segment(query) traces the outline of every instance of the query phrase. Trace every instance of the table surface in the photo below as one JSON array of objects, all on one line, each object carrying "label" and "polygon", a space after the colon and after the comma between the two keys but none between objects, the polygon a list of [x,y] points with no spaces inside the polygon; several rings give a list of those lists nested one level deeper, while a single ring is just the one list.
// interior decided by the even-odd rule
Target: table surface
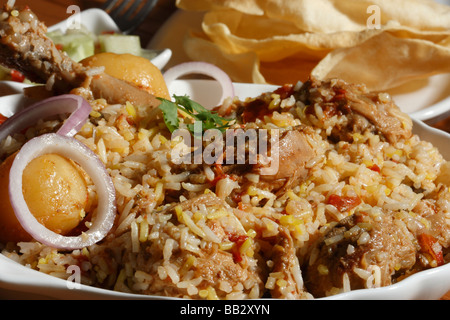
[{"label": "table surface", "polygon": [[[38,16],[44,22],[49,26],[57,23],[69,17],[71,15],[66,12],[69,5],[78,5],[82,11],[83,10],[94,7],[100,7],[105,0],[31,0],[16,0],[16,5],[28,5]],[[134,33],[140,36],[143,44],[149,43],[158,30],[176,10],[175,0],[159,0],[155,7],[146,19]],[[450,117],[432,125],[438,128],[450,132]],[[441,298],[445,300],[450,300],[450,291]]]}]

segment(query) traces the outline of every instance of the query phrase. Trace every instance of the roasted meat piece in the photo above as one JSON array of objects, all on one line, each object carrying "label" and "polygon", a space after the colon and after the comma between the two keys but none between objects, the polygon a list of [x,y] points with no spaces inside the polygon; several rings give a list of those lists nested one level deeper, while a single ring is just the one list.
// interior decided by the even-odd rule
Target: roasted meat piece
[{"label": "roasted meat piece", "polygon": [[[223,165],[223,173],[230,175],[238,181],[242,188],[235,190],[238,194],[252,186],[268,191],[278,195],[301,184],[308,178],[316,162],[314,159],[319,158],[323,155],[323,148],[320,147],[321,137],[316,134],[310,127],[304,126],[299,126],[284,131],[280,130],[276,142],[269,143],[268,152],[261,156],[265,157],[269,155],[267,159],[264,159],[270,163],[263,163],[259,161],[255,164],[241,164]],[[258,175],[258,182],[248,181],[245,176],[247,173]],[[262,154],[258,154],[259,158]]]},{"label": "roasted meat piece", "polygon": [[396,224],[391,214],[383,214],[377,217],[373,217],[363,212],[358,212],[341,221],[327,232],[318,242],[306,264],[304,277],[307,290],[316,297],[323,297],[333,293],[333,290],[339,290],[346,287],[351,290],[390,285],[395,274],[411,269],[416,262],[416,249],[412,235],[407,229]]},{"label": "roasted meat piece", "polygon": [[[278,146],[278,168],[273,174],[263,175],[260,176],[260,184],[263,185],[268,186],[275,191],[284,190],[288,189],[300,184],[302,182],[308,177],[310,170],[307,166],[308,162],[317,156],[318,150],[314,149],[308,140],[308,133],[311,137],[313,134],[309,128],[302,126],[285,132],[281,135]],[[262,169],[257,166],[253,170],[260,174]]]},{"label": "roasted meat piece", "polygon": [[46,36],[47,28],[29,8],[19,10],[6,6],[0,12],[0,63],[5,66],[22,72],[27,78],[34,82],[44,84],[46,90],[56,94],[68,93],[74,90],[88,98],[105,98],[110,104],[130,102],[134,104],[153,107],[159,105],[159,100],[147,92],[138,88],[127,82],[109,76],[100,69],[87,68],[69,58],[67,54],[57,49],[56,45]]},{"label": "roasted meat piece", "polygon": [[273,298],[278,298],[289,297],[293,299],[299,299],[304,297],[305,293],[303,284],[303,280],[299,263],[296,253],[295,245],[291,236],[288,231],[283,228],[280,228],[277,244],[275,244],[272,250],[273,251],[272,255],[273,267],[271,275],[275,274],[278,276],[277,280],[281,279],[282,281],[278,281],[274,284],[274,288],[270,291]]},{"label": "roasted meat piece", "polygon": [[[345,125],[339,124],[333,129],[331,136],[335,140],[352,141],[354,132],[363,134],[366,130],[380,133],[388,142],[393,143],[412,136],[412,122],[409,116],[403,113],[388,94],[373,92],[369,92],[365,86],[361,85],[349,84],[342,80],[338,80],[320,81],[316,79],[309,79],[303,86],[300,91],[300,100],[307,106],[305,113],[310,114],[314,114],[322,119],[336,115],[347,115],[347,122]],[[316,106],[321,109],[321,114],[319,117],[315,111]]]},{"label": "roasted meat piece", "polygon": [[5,7],[0,13],[0,62],[7,67],[15,69],[21,72],[29,79],[34,82],[41,83],[47,83],[57,91],[63,92],[67,92],[72,88],[81,86],[87,77],[86,70],[79,64],[74,62],[65,54],[57,49],[53,42],[46,35],[47,29],[45,25],[39,21],[35,14],[29,8],[19,11],[12,8]]}]

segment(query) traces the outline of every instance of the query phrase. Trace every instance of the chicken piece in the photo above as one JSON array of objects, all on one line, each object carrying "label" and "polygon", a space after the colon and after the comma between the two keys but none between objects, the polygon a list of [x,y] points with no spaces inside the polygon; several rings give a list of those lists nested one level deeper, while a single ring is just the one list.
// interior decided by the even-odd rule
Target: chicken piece
[{"label": "chicken piece", "polygon": [[30,9],[26,9],[19,12],[12,8],[5,7],[0,13],[0,60],[2,64],[9,68],[15,69],[21,72],[29,79],[34,82],[41,83],[54,82],[54,91],[67,92],[72,88],[80,86],[87,78],[86,70],[80,65],[71,60],[67,55],[58,50],[52,41],[46,36],[47,28],[36,16]]},{"label": "chicken piece", "polygon": [[[304,293],[303,281],[299,263],[292,238],[288,231],[284,228],[280,228],[278,243],[273,248],[272,258],[273,264],[272,275],[277,274],[277,280],[271,292],[272,298],[284,298],[299,299],[303,297]],[[283,281],[277,281],[281,279]]]},{"label": "chicken piece", "polygon": [[386,286],[392,284],[395,277],[403,272],[410,270],[416,263],[416,249],[409,231],[396,224],[391,215],[386,214],[376,219],[362,212],[358,212],[340,222],[320,239],[318,240],[317,247],[311,251],[312,255],[306,263],[304,276],[306,289],[316,297],[323,297],[344,287],[344,277],[348,277],[351,290],[361,289],[369,287]]},{"label": "chicken piece", "polygon": [[[93,98],[105,98],[110,104],[124,103],[125,99],[136,105],[141,105],[154,107],[159,105],[159,101],[152,95],[124,81],[111,77],[100,70],[87,68],[69,58],[67,54],[58,50],[54,43],[46,35],[47,29],[44,23],[40,22],[34,13],[29,8],[19,11],[6,5],[0,13],[0,63],[6,67],[18,70],[33,82],[46,84],[45,89],[56,94],[68,93],[75,89],[82,88],[89,89]],[[89,92],[83,95],[88,96]]]},{"label": "chicken piece", "polygon": [[280,193],[287,189],[291,188],[306,180],[311,169],[306,166],[308,162],[317,156],[318,150],[312,147],[308,141],[307,135],[312,133],[308,127],[300,126],[282,134],[280,138],[278,149],[278,167],[276,173],[268,175],[261,174],[263,168],[265,167],[254,166],[253,171],[261,175],[260,178],[260,186],[269,187],[272,191]]},{"label": "chicken piece", "polygon": [[[291,130],[283,132],[279,138],[278,149],[274,155],[273,144],[269,146],[269,154],[275,157],[266,166],[260,163],[254,164],[236,164],[223,166],[223,173],[234,176],[232,177],[239,182],[242,187],[235,190],[234,193],[238,194],[252,186],[278,194],[282,194],[283,192],[300,184],[307,179],[312,168],[307,164],[312,160],[320,155],[323,150],[311,145],[311,140],[317,139],[315,138],[311,128],[304,126],[298,126]],[[255,183],[246,180],[245,174],[252,173],[259,175],[259,182]]]},{"label": "chicken piece", "polygon": [[205,250],[202,254],[202,256],[197,258],[198,264],[194,271],[196,277],[201,276],[206,283],[204,283],[205,287],[211,286],[215,287],[222,281],[226,281],[233,287],[240,283],[244,283],[245,281],[250,279],[262,286],[262,282],[256,268],[250,268],[247,266],[236,262],[232,254],[218,249],[214,246],[209,250]]},{"label": "chicken piece", "polygon": [[91,81],[89,87],[93,95],[96,99],[103,98],[107,100],[111,104],[124,104],[129,102],[136,106],[145,106],[156,107],[161,103],[156,97],[144,90],[142,90],[127,82],[113,77],[103,72],[102,74],[93,76]]},{"label": "chicken piece", "polygon": [[412,223],[408,225],[410,231],[416,235],[416,237],[422,233],[426,233],[439,241],[440,245],[444,248],[449,248],[450,244],[450,231],[447,226],[448,208],[448,203],[450,203],[450,192],[447,186],[442,185],[436,189],[436,190],[429,194],[423,199],[419,201],[413,210],[415,217],[416,223]]},{"label": "chicken piece", "polygon": [[[172,223],[177,225],[181,223],[175,212],[175,207],[179,207],[184,211],[198,212],[200,207],[205,206],[207,211],[211,216],[207,217],[205,223],[217,238],[210,241],[201,236],[199,237],[207,242],[197,250],[186,248],[182,245],[174,249],[170,257],[170,262],[175,265],[181,264],[180,268],[188,268],[193,274],[194,279],[203,279],[197,287],[207,290],[213,287],[219,298],[224,298],[236,285],[244,283],[251,283],[259,287],[259,292],[263,292],[263,283],[261,279],[261,271],[256,265],[254,259],[241,252],[241,247],[249,237],[239,220],[235,217],[232,209],[222,200],[213,193],[208,193],[192,199],[176,204],[165,209],[164,213],[173,211]],[[161,290],[170,291],[173,296],[181,296],[186,290],[164,280],[155,279],[149,293],[157,292]],[[149,258],[147,252],[138,258],[138,268],[147,271],[154,266],[145,259]],[[230,244],[234,244],[226,250],[222,249],[222,244]],[[243,288],[243,292],[248,294],[252,288]],[[215,212],[218,212],[217,217],[213,217]],[[256,244],[251,244],[253,250]],[[163,260],[163,264],[169,262]],[[186,263],[189,259],[190,263]]]},{"label": "chicken piece", "polygon": [[338,80],[320,81],[316,79],[309,79],[303,86],[300,91],[300,99],[304,104],[308,106],[305,113],[313,113],[317,103],[322,109],[324,117],[330,117],[336,115],[346,115],[348,119],[347,125],[344,128],[337,124],[332,133],[332,137],[336,140],[352,141],[354,132],[363,133],[367,130],[381,134],[388,141],[392,143],[411,137],[412,133],[412,121],[409,116],[402,112],[387,94],[372,92],[368,92],[365,86],[359,85],[349,84],[342,80]]}]

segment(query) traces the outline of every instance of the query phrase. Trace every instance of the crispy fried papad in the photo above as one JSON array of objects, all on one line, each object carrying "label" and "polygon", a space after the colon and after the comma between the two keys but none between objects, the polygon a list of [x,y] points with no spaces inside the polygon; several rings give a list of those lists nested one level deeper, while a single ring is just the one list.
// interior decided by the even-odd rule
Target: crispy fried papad
[{"label": "crispy fried papad", "polygon": [[365,83],[370,90],[386,90],[416,79],[425,79],[435,74],[450,72],[450,7],[426,0],[401,1],[331,0],[276,0],[272,1],[238,0],[224,1],[206,0],[178,0],[177,5],[180,9],[205,12],[201,27],[187,33],[183,47],[191,59],[211,62],[226,70],[236,82],[270,83],[282,85],[301,79],[305,81],[311,73],[318,79],[338,78],[357,83]]}]

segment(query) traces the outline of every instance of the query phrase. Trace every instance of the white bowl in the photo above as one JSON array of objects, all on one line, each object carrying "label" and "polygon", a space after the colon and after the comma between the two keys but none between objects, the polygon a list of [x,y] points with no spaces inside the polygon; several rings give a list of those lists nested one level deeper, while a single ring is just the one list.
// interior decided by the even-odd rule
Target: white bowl
[{"label": "white bowl", "polygon": [[[68,282],[28,268],[17,263],[0,254],[0,298],[19,298],[23,299],[34,298],[69,299],[141,299],[152,300],[156,299],[173,300],[169,298],[128,294],[82,285],[79,289],[73,289],[68,286]],[[439,299],[450,290],[450,263],[443,266],[419,272],[396,284],[384,288],[356,290],[348,293],[336,295],[325,299],[330,300],[355,299],[391,300],[396,299]],[[171,93],[186,94],[200,102],[204,102],[212,106],[217,103],[213,97],[220,96],[220,88],[216,82],[208,80],[176,80],[170,87]],[[450,134],[430,127],[419,120],[414,120],[414,133],[418,134],[422,139],[432,142],[440,151],[446,159],[450,159]],[[7,115],[12,115],[28,103],[20,93],[0,98],[0,113]],[[235,83],[236,95],[242,99],[258,95],[263,92],[272,91],[274,86]],[[20,85],[16,85],[16,89],[20,90]]]},{"label": "white bowl", "polygon": [[[69,18],[59,23],[48,28],[49,31],[61,30],[64,33],[68,28],[74,24],[81,24],[94,34],[98,35],[104,32],[120,32],[120,29],[114,21],[104,10],[93,8],[94,9],[89,9],[73,15]],[[157,55],[150,61],[157,67],[162,70],[172,57],[172,51],[169,49],[163,49],[159,50],[153,50]]]}]

